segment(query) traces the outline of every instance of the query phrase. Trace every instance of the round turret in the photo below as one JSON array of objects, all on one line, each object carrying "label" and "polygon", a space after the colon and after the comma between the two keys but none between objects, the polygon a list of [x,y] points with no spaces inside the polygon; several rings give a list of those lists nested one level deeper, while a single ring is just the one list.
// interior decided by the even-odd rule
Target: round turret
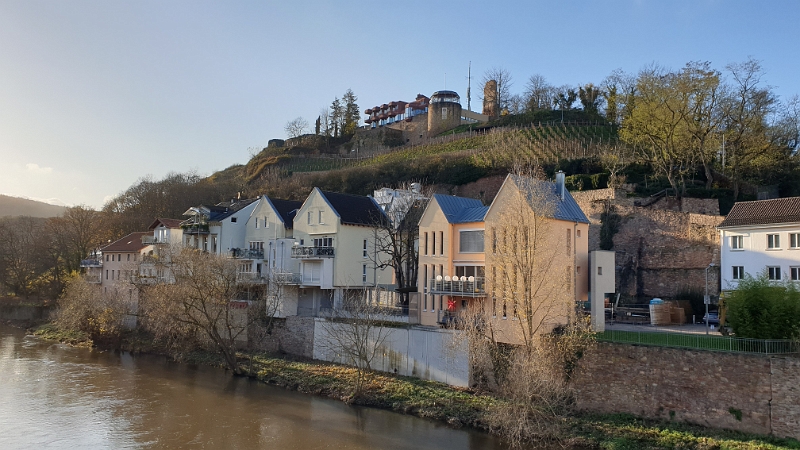
[{"label": "round turret", "polygon": [[432,137],[438,134],[456,127],[460,125],[462,109],[459,96],[456,92],[444,90],[435,92],[432,94],[428,108],[428,136]]}]

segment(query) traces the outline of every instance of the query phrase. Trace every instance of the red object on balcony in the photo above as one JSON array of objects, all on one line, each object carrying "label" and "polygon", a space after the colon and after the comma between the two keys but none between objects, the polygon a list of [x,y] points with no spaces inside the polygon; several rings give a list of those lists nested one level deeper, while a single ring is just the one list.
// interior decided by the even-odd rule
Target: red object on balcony
[{"label": "red object on balcony", "polygon": [[456,307],[456,301],[452,299],[448,299],[448,311],[455,311]]}]

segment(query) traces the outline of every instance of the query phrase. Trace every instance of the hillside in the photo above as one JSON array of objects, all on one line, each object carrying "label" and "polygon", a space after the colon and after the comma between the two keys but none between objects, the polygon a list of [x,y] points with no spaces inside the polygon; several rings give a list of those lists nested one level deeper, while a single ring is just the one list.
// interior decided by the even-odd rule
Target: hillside
[{"label": "hillside", "polygon": [[60,216],[65,211],[65,207],[53,205],[42,202],[16,197],[8,196],[0,194],[0,217],[13,216],[27,216],[44,218]]}]

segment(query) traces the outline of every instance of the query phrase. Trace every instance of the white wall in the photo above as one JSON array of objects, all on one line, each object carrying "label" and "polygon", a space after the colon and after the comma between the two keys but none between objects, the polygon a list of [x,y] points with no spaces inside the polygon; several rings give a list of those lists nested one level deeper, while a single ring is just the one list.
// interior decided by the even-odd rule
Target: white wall
[{"label": "white wall", "polygon": [[[428,380],[442,382],[454,386],[467,387],[469,382],[469,371],[467,354],[466,337],[459,338],[463,333],[457,330],[414,328],[391,328],[372,366],[376,370]],[[313,359],[335,362],[340,362],[335,354],[329,350],[330,345],[326,326],[347,326],[343,324],[333,323],[324,324],[325,320],[320,318],[315,320]],[[451,348],[455,340],[460,343],[457,348]]]},{"label": "white wall", "polygon": [[[745,227],[720,230],[721,244],[721,286],[723,290],[735,289],[739,282],[732,279],[732,266],[743,266],[746,273],[754,277],[758,276],[769,266],[781,266],[782,280],[790,280],[790,267],[800,267],[800,248],[790,248],[790,233],[800,233],[800,224]],[[779,234],[780,249],[767,249],[767,234]],[[742,236],[743,249],[731,249],[731,236]]]}]

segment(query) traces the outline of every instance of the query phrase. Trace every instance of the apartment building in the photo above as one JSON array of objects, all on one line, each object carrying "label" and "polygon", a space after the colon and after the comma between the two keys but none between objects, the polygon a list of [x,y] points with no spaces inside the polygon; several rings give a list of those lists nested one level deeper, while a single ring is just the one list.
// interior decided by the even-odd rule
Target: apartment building
[{"label": "apartment building", "polygon": [[558,174],[556,183],[509,175],[490,206],[484,206],[479,200],[434,194],[420,221],[420,264],[418,285],[421,298],[416,313],[422,325],[446,325],[456,320],[461,312],[475,301],[497,322],[497,330],[506,330],[506,336],[500,339],[511,343],[516,342],[513,330],[522,313],[517,309],[519,301],[534,289],[548,299],[559,299],[557,304],[547,307],[548,317],[538,317],[549,328],[567,320],[577,301],[586,301],[588,297],[589,264],[588,249],[588,220],[564,186],[564,174]]},{"label": "apartment building", "polygon": [[212,206],[202,205],[189,208],[183,215],[190,217],[181,223],[183,231],[183,244],[188,247],[222,255],[230,254],[232,248],[240,248],[245,236],[246,224],[257,203],[257,199],[247,199],[221,203]]},{"label": "apartment building", "polygon": [[721,286],[722,290],[731,290],[736,288],[739,282],[747,275],[755,277],[765,273],[770,280],[779,281],[800,281],[800,197],[743,202],[737,202],[723,221],[717,228],[720,234],[720,253]]}]

